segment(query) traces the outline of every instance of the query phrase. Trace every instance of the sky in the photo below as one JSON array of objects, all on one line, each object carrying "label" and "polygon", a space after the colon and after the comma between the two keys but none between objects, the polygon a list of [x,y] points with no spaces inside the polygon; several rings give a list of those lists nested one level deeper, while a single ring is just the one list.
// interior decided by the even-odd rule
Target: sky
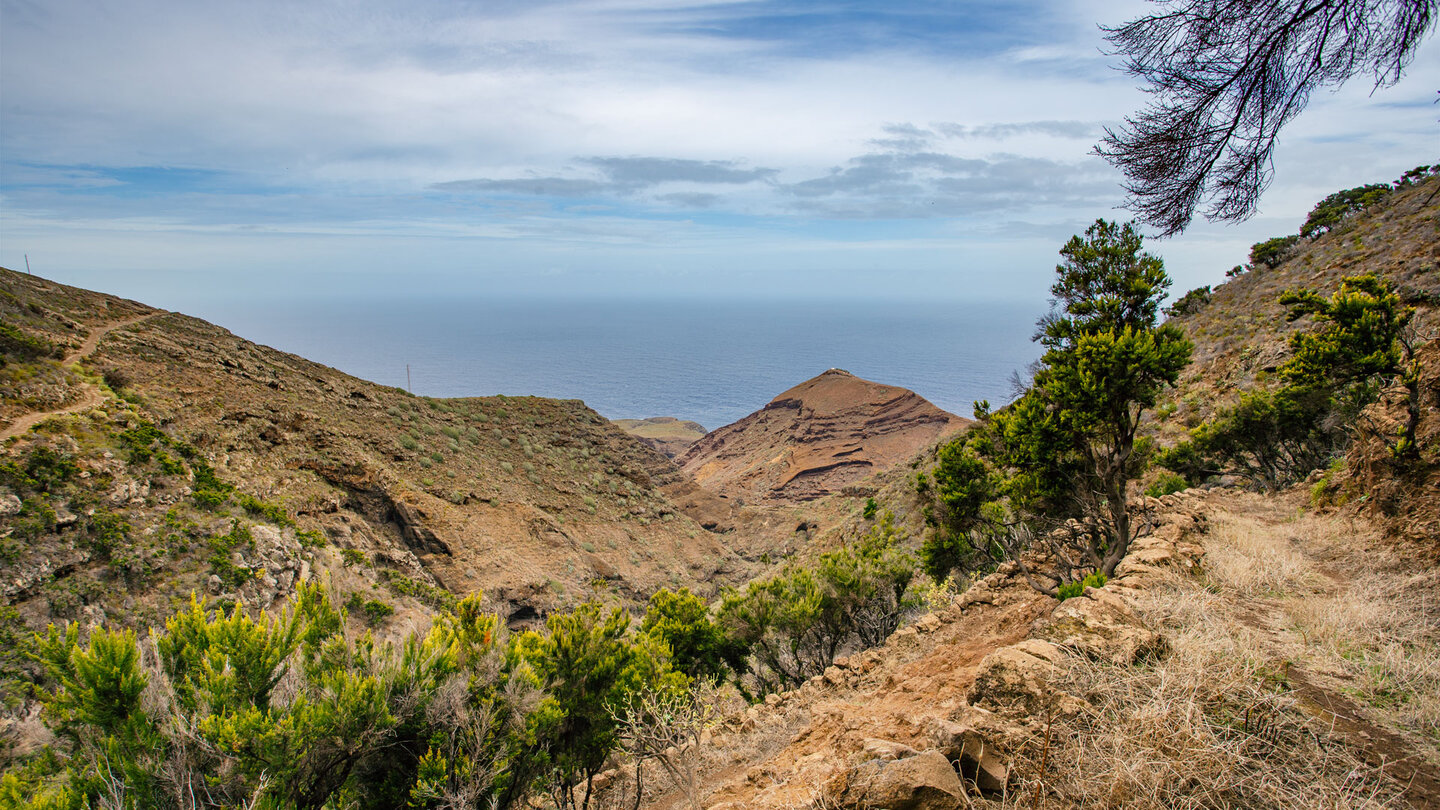
[{"label": "sky", "polygon": [[[988,0],[709,2],[702,0],[245,0],[0,0],[0,265],[40,275],[177,309],[215,300],[458,295],[1026,300],[1045,297],[1062,243],[1098,217],[1126,219],[1119,174],[1090,152],[1104,128],[1140,108],[1146,98],[1106,53],[1100,23],[1117,24],[1146,10],[1143,2]],[[1275,179],[1256,217],[1239,225],[1198,224],[1182,237],[1151,243],[1175,278],[1175,292],[1218,281],[1258,240],[1295,231],[1314,202],[1336,189],[1397,178],[1405,169],[1440,158],[1440,46],[1431,38],[1398,86],[1377,92],[1363,79],[1318,95],[1279,141]]]}]

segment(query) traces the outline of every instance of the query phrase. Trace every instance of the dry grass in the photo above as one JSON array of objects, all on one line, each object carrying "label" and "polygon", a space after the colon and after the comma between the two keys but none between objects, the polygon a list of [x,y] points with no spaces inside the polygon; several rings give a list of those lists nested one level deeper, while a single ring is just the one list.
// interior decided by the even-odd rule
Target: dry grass
[{"label": "dry grass", "polygon": [[[1206,571],[1215,583],[1243,597],[1256,598],[1274,597],[1309,591],[1319,585],[1319,579],[1296,543],[1288,540],[1278,542],[1274,529],[1251,517],[1220,513],[1213,517],[1210,531],[1206,538],[1207,554],[1205,563]],[[1291,537],[1300,537],[1305,528],[1296,523]]]},{"label": "dry grass", "polygon": [[1031,808],[1038,788],[1043,804],[1108,808],[1378,808],[1396,806],[1395,789],[1374,769],[1317,734],[1286,691],[1283,672],[1277,669],[1261,638],[1234,617],[1229,600],[1202,588],[1197,582],[1176,580],[1171,587],[1150,593],[1139,607],[1146,622],[1165,629],[1172,645],[1171,655],[1147,668],[1118,667],[1072,658],[1058,687],[1087,701],[1093,710],[1072,720],[1055,720],[1049,771],[1040,785],[1036,774],[1026,774],[1005,807]]},{"label": "dry grass", "polygon": [[1431,756],[1440,762],[1440,570],[1413,570],[1413,564],[1359,531],[1335,531],[1333,520],[1329,531],[1317,531],[1312,540],[1316,556],[1333,572],[1334,584],[1327,592],[1295,595],[1284,602],[1284,608],[1303,638],[1307,657],[1317,669],[1344,673],[1354,680],[1353,695],[1367,705],[1378,718],[1419,733],[1431,743]]},{"label": "dry grass", "polygon": [[1296,637],[1289,654],[1311,671],[1338,674],[1350,680],[1343,690],[1362,703],[1375,721],[1415,732],[1428,741],[1432,760],[1440,761],[1440,572],[1402,557],[1366,525],[1334,514],[1306,514],[1289,520],[1283,506],[1256,499],[1248,504],[1248,514],[1217,514],[1207,544],[1206,569],[1213,583],[1228,595],[1267,599]]}]

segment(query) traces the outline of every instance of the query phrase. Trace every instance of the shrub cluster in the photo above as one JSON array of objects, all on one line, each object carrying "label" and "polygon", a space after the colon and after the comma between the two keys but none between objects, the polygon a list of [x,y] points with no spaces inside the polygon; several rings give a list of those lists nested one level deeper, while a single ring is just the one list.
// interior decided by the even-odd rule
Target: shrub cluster
[{"label": "shrub cluster", "polygon": [[[128,630],[96,629],[83,639],[78,623],[51,630],[34,641],[35,658],[43,665],[43,717],[59,738],[53,747],[0,778],[0,803],[9,806],[167,808],[187,807],[356,808],[521,807],[543,792],[559,807],[581,807],[589,801],[586,786],[620,744],[620,718],[637,696],[686,691],[691,679],[673,668],[663,634],[637,630],[626,613],[591,602],[549,618],[544,629],[510,635],[475,595],[440,613],[430,629],[389,644],[349,630],[345,613],[320,586],[302,584],[293,609],[274,615],[208,611],[195,599],[145,639]],[[372,622],[383,618],[390,606],[363,599],[359,607]]]},{"label": "shrub cluster", "polygon": [[887,512],[861,539],[823,555],[812,565],[791,564],[773,576],[750,583],[744,591],[731,589],[722,598],[717,617],[731,638],[730,644],[749,650],[751,674],[762,692],[792,687],[824,671],[842,651],[879,645],[897,628],[905,612],[916,603],[906,595],[917,564],[913,556],[899,547],[904,535]]},{"label": "shrub cluster", "polygon": [[[1389,381],[1418,379],[1405,335],[1414,313],[1386,283],[1373,274],[1344,278],[1340,287],[1329,299],[1309,290],[1286,292],[1279,300],[1288,307],[1290,320],[1312,315],[1318,328],[1291,336],[1291,356],[1278,368],[1282,386],[1275,391],[1259,390],[1243,393],[1236,405],[1221,412],[1214,420],[1192,428],[1189,439],[1158,455],[1156,461],[1196,483],[1210,475],[1233,474],[1244,478],[1260,489],[1275,490],[1299,480],[1343,453],[1351,437],[1347,428]],[[1406,424],[1393,449],[1401,458],[1415,449],[1414,424]]]}]

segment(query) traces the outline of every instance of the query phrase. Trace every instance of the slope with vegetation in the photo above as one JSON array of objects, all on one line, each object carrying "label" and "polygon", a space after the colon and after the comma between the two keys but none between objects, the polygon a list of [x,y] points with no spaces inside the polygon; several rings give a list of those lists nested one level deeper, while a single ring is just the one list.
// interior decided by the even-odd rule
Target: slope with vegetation
[{"label": "slope with vegetation", "polygon": [[[6,358],[108,399],[42,423],[8,447],[3,474],[12,607],[5,617],[13,756],[0,796],[38,806],[855,808],[1428,806],[1440,802],[1440,621],[1432,593],[1440,412],[1432,323],[1437,179],[1422,171],[1387,191],[1334,195],[1315,209],[1318,235],[1261,243],[1254,265],[1215,289],[1180,297],[1165,324],[1157,316],[1169,280],[1131,228],[1102,221],[1064,247],[1053,291],[1059,308],[1040,325],[1046,354],[1026,394],[910,460],[813,500],[736,508],[576,404],[520,398],[430,401],[375,387],[169,314],[127,311],[69,367],[19,347]],[[1240,431],[1241,457],[1202,444],[1261,396],[1281,401],[1320,450],[1277,478],[1235,474],[1273,434]],[[597,576],[616,555],[573,545],[614,536],[619,550],[679,532],[671,560],[692,561],[689,573],[632,559],[608,589],[548,583],[517,601],[516,582],[583,562]],[[706,603],[715,585],[759,569],[734,553],[791,534],[780,565]],[[1264,293],[1294,322],[1236,320],[1246,299]],[[58,290],[6,276],[28,313]],[[1211,488],[1168,495],[1187,482],[1144,470],[1158,459]],[[1204,414],[1175,406],[1196,391],[1224,392]],[[21,330],[54,346],[65,342],[43,320]],[[58,608],[80,619],[31,635]],[[764,430],[728,439],[753,449],[776,437]],[[1385,529],[1408,536],[1426,555],[1395,548]],[[82,399],[59,395],[48,408],[58,414]],[[501,601],[465,595],[492,584]]]}]

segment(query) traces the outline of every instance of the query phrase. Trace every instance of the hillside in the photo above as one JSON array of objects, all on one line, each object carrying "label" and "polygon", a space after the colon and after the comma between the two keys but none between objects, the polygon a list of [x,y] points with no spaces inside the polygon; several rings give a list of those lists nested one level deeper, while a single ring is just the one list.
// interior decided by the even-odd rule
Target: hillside
[{"label": "hillside", "polygon": [[1372,272],[1389,281],[1416,310],[1415,333],[1433,338],[1440,329],[1440,201],[1440,176],[1430,179],[1394,193],[1381,205],[1347,218],[1328,233],[1298,241],[1275,267],[1259,265],[1212,288],[1206,302],[1171,318],[1196,345],[1192,364],[1185,370],[1167,408],[1175,417],[1167,430],[1173,432],[1211,417],[1218,407],[1235,402],[1238,390],[1271,382],[1273,372],[1286,353],[1288,336],[1310,326],[1310,318],[1289,322],[1279,298],[1287,289],[1313,289],[1328,295],[1336,290],[1344,277]]},{"label": "hillside", "polygon": [[[1393,385],[1352,426],[1348,458],[1287,491],[1257,495],[1212,478],[1205,489],[1126,499],[1144,530],[1108,582],[1053,599],[1030,588],[1013,560],[931,584],[909,555],[936,526],[928,510],[939,447],[965,423],[910,392],[832,370],[780,394],[765,408],[696,442],[676,464],[578,402],[515,397],[432,400],[357,380],[194,319],[12,273],[0,273],[7,442],[0,470],[2,690],[12,713],[0,721],[12,758],[58,739],[35,707],[37,689],[59,688],[18,651],[45,622],[73,620],[95,639],[101,626],[156,627],[193,589],[206,607],[278,614],[303,580],[326,584],[349,613],[323,647],[294,647],[274,703],[243,716],[278,735],[310,716],[297,694],[335,703],[331,677],[354,678],[395,721],[302,744],[351,757],[357,807],[392,778],[429,806],[488,794],[513,761],[539,766],[511,806],[737,810],[829,810],[1112,807],[1141,808],[1440,807],[1440,578],[1440,355],[1436,344],[1437,177],[1296,244],[1284,261],[1238,275],[1174,321],[1194,340],[1196,361],[1147,426],[1166,443],[1251,387],[1268,384],[1294,330],[1274,300],[1286,288],[1334,289],[1343,275],[1380,272],[1417,308],[1417,453],[1402,460],[1390,451],[1406,393]],[[661,696],[664,666],[767,621],[776,647],[752,646],[742,686],[699,687],[694,703],[651,706],[562,783],[550,755],[616,718],[603,691],[634,682],[640,700]],[[245,773],[249,741],[213,714],[201,734],[207,784],[246,797],[291,763]],[[639,628],[640,604],[661,586],[689,586],[705,597],[755,576],[754,587],[688,606],[694,615]],[[206,708],[153,688],[144,698],[175,713],[160,718],[177,768]],[[15,798],[15,784],[63,784],[62,766],[37,759],[36,782],[0,781],[0,796]],[[136,665],[162,686],[155,637],[139,636]],[[602,628],[602,611],[564,613],[590,596],[618,609]],[[484,588],[494,623],[456,597]],[[1036,542],[1021,557],[1032,569],[1054,564]],[[799,677],[760,680],[792,664]],[[371,647],[369,632],[405,645]],[[73,746],[73,763],[98,749]],[[443,759],[442,750],[490,757]],[[60,659],[84,661],[83,644]]]},{"label": "hillside", "polygon": [[831,369],[776,396],[764,409],[706,435],[677,460],[684,472],[704,489],[747,503],[802,503],[835,493],[914,456],[916,452],[940,437],[960,429],[969,421],[943,411],[910,390],[863,380],[843,370]]},{"label": "hillside", "polygon": [[[75,468],[44,491],[7,482],[4,594],[31,626],[82,616],[143,624],[157,620],[173,599],[192,590],[261,608],[283,598],[298,577],[331,577],[340,588],[399,607],[402,627],[424,618],[439,591],[460,594],[481,590],[518,622],[581,598],[599,584],[628,600],[642,600],[661,585],[687,585],[709,593],[720,582],[741,580],[754,568],[676,507],[659,488],[677,478],[675,466],[576,401],[507,397],[436,400],[369,383],[292,355],[250,343],[204,321],[0,270],[0,309],[6,325],[60,350],[4,368],[7,459],[23,468],[38,453],[60,454]],[[207,465],[232,495],[217,506],[196,502],[197,472]],[[211,562],[216,537],[228,535],[234,522],[258,539]],[[95,545],[100,524],[122,527],[104,550]]]}]

